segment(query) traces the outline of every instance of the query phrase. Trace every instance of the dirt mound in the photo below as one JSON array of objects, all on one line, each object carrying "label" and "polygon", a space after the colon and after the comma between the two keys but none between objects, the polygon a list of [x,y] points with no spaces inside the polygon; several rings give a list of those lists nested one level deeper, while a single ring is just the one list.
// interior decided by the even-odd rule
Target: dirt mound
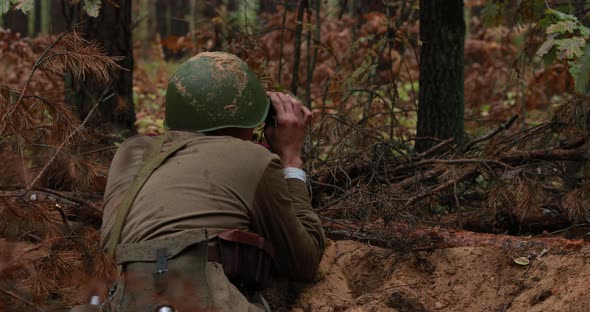
[{"label": "dirt mound", "polygon": [[[460,247],[401,255],[398,253],[352,241],[330,241],[322,262],[317,283],[304,289],[293,306],[293,311],[402,311],[407,312],[430,311],[586,311],[590,305],[590,297],[586,296],[590,278],[590,249],[586,247],[576,252],[553,254],[546,250],[530,251],[526,254],[515,254],[512,250],[489,246],[481,247]],[[517,260],[526,256],[530,259],[529,264]]]}]

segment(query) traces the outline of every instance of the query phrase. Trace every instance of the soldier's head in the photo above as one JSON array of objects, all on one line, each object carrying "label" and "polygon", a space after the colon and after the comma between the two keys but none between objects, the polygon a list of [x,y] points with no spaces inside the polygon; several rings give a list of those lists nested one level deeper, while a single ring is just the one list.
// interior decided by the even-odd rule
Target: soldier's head
[{"label": "soldier's head", "polygon": [[211,133],[241,132],[246,133],[262,123],[267,115],[270,104],[264,88],[256,76],[248,67],[246,63],[233,54],[221,52],[205,52],[196,55],[182,64],[170,79],[166,94],[166,111],[165,124],[168,129],[186,130]]}]

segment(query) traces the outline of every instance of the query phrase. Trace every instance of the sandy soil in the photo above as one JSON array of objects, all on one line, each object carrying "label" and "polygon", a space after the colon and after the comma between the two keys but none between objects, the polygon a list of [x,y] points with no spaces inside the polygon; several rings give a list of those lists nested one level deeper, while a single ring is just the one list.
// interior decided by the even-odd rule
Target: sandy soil
[{"label": "sandy soil", "polygon": [[[300,296],[292,306],[291,311],[397,311],[404,312],[427,311],[588,311],[590,306],[588,287],[590,283],[590,248],[585,247],[578,251],[556,254],[546,250],[528,250],[525,255],[506,248],[490,247],[460,247],[401,255],[392,251],[369,246],[353,241],[330,241],[325,255],[322,261],[318,282],[304,288]],[[529,257],[529,265],[518,264],[513,260],[519,257]]]},{"label": "sandy soil", "polygon": [[[329,241],[316,282],[308,285],[279,284],[265,295],[278,311],[307,312],[316,311],[323,312],[398,311],[402,312],[453,311],[590,311],[590,297],[587,292],[590,281],[590,244],[577,244],[566,252],[562,245],[525,244],[500,247],[487,246],[445,248],[426,252],[401,253],[390,249],[384,249],[349,240]],[[81,292],[81,288],[92,288],[79,282],[89,280],[82,255],[66,245],[18,243],[0,239],[0,311],[29,311],[32,305],[53,306],[43,294],[36,296],[26,294],[40,286],[54,296],[65,298],[64,304],[70,304],[89,294]],[[98,267],[110,267],[103,263],[96,263]],[[45,270],[37,271],[41,265]]]}]

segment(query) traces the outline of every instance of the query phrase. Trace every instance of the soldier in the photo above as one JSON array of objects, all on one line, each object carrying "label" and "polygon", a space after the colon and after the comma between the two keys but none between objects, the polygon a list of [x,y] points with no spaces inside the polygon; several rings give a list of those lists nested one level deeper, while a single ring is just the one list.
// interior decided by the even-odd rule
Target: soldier
[{"label": "soldier", "polygon": [[[261,303],[253,303],[252,291],[264,287],[270,270],[291,280],[311,281],[316,274],[324,249],[324,234],[318,217],[311,208],[300,154],[312,113],[295,98],[279,92],[266,92],[256,76],[241,59],[231,54],[218,52],[199,53],[181,65],[170,80],[166,95],[166,134],[158,137],[136,136],[125,141],[118,150],[111,164],[104,200],[102,239],[105,251],[115,257],[121,277],[103,304],[104,310],[123,311],[263,311],[269,309]],[[265,135],[274,153],[251,141],[254,128],[262,124],[270,110],[277,113],[265,124]]]}]

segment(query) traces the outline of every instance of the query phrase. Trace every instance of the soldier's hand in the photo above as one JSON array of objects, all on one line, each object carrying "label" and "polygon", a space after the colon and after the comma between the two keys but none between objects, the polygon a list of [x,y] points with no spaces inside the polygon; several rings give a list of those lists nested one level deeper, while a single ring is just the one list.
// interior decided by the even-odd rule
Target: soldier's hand
[{"label": "soldier's hand", "polygon": [[303,168],[303,163],[301,154],[308,127],[312,117],[311,111],[295,98],[289,95],[278,92],[269,92],[267,93],[276,112],[276,127],[269,125],[265,125],[265,136],[273,151],[280,156],[283,167],[292,167]]}]

